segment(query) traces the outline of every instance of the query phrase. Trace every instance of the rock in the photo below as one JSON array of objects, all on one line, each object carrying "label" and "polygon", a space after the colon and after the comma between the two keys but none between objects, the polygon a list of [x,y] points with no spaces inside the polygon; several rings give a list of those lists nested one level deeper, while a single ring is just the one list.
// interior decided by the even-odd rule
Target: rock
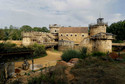
[{"label": "rock", "polygon": [[58,61],[56,65],[56,66],[60,65],[68,67],[66,66],[68,66],[67,62],[63,61]]},{"label": "rock", "polygon": [[77,58],[73,58],[68,62],[71,63],[75,64],[80,60]]},{"label": "rock", "polygon": [[70,65],[71,67],[74,66],[74,63],[67,62],[69,63],[67,63],[69,67]]}]

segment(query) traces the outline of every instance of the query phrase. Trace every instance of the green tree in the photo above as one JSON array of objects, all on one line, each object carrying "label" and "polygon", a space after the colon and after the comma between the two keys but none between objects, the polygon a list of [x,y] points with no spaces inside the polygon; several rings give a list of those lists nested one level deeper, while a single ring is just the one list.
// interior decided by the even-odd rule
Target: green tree
[{"label": "green tree", "polygon": [[32,31],[32,27],[28,26],[29,25],[25,25],[20,28],[22,30],[20,31],[28,32]]},{"label": "green tree", "polygon": [[42,32],[49,32],[49,31],[46,27],[42,27]]},{"label": "green tree", "polygon": [[108,34],[109,33],[112,33],[116,35],[116,39],[117,41],[120,40],[125,40],[125,34],[124,36],[125,32],[125,19],[124,21],[120,21],[116,23],[112,23],[107,29]]},{"label": "green tree", "polygon": [[2,29],[0,29],[0,40],[3,40],[5,36],[4,30]]},{"label": "green tree", "polygon": [[43,31],[41,27],[35,27],[34,26],[33,31],[37,31],[42,32]]}]

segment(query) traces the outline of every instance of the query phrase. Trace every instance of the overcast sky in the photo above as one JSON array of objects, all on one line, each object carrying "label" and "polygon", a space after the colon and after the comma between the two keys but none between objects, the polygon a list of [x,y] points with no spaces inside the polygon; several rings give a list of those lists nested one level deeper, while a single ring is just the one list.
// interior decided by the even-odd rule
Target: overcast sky
[{"label": "overcast sky", "polygon": [[107,22],[110,24],[114,22],[116,22],[120,20],[124,20],[125,16],[125,0],[0,0],[0,27],[2,27],[12,25],[19,27],[20,27],[23,25],[29,25],[33,27],[35,26],[40,27],[44,26],[48,27],[50,23],[51,24],[59,24],[65,26],[88,26],[88,24],[92,23],[96,23],[96,19],[101,16],[102,17],[104,17],[106,22]]}]

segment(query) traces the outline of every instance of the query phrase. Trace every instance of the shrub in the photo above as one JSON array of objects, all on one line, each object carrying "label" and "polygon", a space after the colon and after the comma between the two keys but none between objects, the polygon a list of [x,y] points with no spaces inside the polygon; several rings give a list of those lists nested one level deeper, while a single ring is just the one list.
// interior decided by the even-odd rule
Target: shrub
[{"label": "shrub", "polygon": [[83,60],[80,60],[71,70],[71,72],[75,77],[73,81],[72,80],[71,84],[117,84],[121,83],[119,84],[124,84],[125,82],[125,75],[124,77],[125,73],[125,66],[123,64],[117,63],[117,64],[113,62],[105,61],[102,60],[97,57],[90,57]]},{"label": "shrub", "polygon": [[80,54],[81,53],[75,50],[66,50],[68,51],[64,51],[63,55],[61,56],[62,60],[63,60],[68,62],[70,59],[75,58],[82,58],[84,57]]},{"label": "shrub", "polygon": [[67,78],[65,72],[66,67],[64,66],[56,66],[56,68],[55,66],[53,71],[49,71],[48,73],[44,74],[40,73],[42,74],[38,77],[30,78],[32,79],[28,80],[28,84],[67,84]]},{"label": "shrub", "polygon": [[80,53],[83,57],[84,58],[88,57],[87,56],[87,49],[88,48],[84,47],[82,49],[81,47]]},{"label": "shrub", "polygon": [[13,80],[15,81],[8,83],[11,84],[23,84],[21,80]]},{"label": "shrub", "polygon": [[95,57],[99,57],[106,56],[106,54],[102,52],[93,52],[91,55]]},{"label": "shrub", "polygon": [[44,57],[46,55],[46,51],[44,45],[36,44],[36,43],[33,45],[29,47],[34,50],[34,54],[33,52],[34,57]]},{"label": "shrub", "polygon": [[[31,55],[33,53],[21,53],[24,52],[32,52],[34,51],[30,48],[27,48],[23,46],[21,47],[17,47],[16,44],[8,43],[10,42],[6,42],[4,43],[0,43],[0,59],[1,57],[0,62],[4,62],[8,61],[6,62],[11,61],[15,61],[16,59],[16,61],[21,59],[25,59],[28,58],[26,59],[31,58]],[[30,56],[29,57],[29,55],[30,55]]]}]

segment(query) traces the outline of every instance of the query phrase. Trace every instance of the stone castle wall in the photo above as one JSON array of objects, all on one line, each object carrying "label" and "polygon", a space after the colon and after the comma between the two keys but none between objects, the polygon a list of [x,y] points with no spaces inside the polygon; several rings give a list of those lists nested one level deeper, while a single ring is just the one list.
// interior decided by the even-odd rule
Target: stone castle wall
[{"label": "stone castle wall", "polygon": [[101,26],[97,25],[94,25],[90,27],[90,36],[95,35],[101,32],[107,33],[106,32],[106,25]]},{"label": "stone castle wall", "polygon": [[112,41],[113,39],[112,34],[106,33],[106,28],[107,24],[103,22],[103,18],[99,18],[98,20],[97,18],[97,24],[91,25],[89,25],[90,33],[87,33],[88,31],[88,29],[86,33],[84,33],[82,33],[86,31],[85,30],[80,32],[81,33],[75,33],[77,32],[75,29],[75,32],[71,33],[70,32],[66,33],[67,31],[64,29],[61,31],[63,31],[62,34],[59,30],[64,27],[62,27],[56,24],[48,26],[50,27],[50,33],[46,33],[40,32],[42,33],[37,32],[27,33],[24,34],[23,43],[24,44],[26,45],[31,44],[35,42],[39,43],[50,42],[50,43],[53,42],[58,42],[58,49],[61,50],[69,49],[73,49],[77,48],[78,49],[80,47],[87,47],[89,53],[90,52],[112,52]]},{"label": "stone castle wall", "polygon": [[54,38],[55,40],[55,35],[54,37],[51,33],[41,32],[24,32],[22,33],[23,35],[23,39],[22,44],[26,46],[36,43],[40,43],[43,44],[45,42],[55,42]]},{"label": "stone castle wall", "polygon": [[73,49],[74,47],[74,42],[73,41],[61,40],[58,42],[58,50],[63,51],[69,49]]},{"label": "stone castle wall", "polygon": [[68,40],[73,41],[78,44],[86,37],[88,37],[88,33],[59,33],[59,40]]},{"label": "stone castle wall", "polygon": [[95,42],[94,40],[93,47],[93,51],[98,52],[96,51],[101,52],[112,52],[112,40],[96,40]]}]

